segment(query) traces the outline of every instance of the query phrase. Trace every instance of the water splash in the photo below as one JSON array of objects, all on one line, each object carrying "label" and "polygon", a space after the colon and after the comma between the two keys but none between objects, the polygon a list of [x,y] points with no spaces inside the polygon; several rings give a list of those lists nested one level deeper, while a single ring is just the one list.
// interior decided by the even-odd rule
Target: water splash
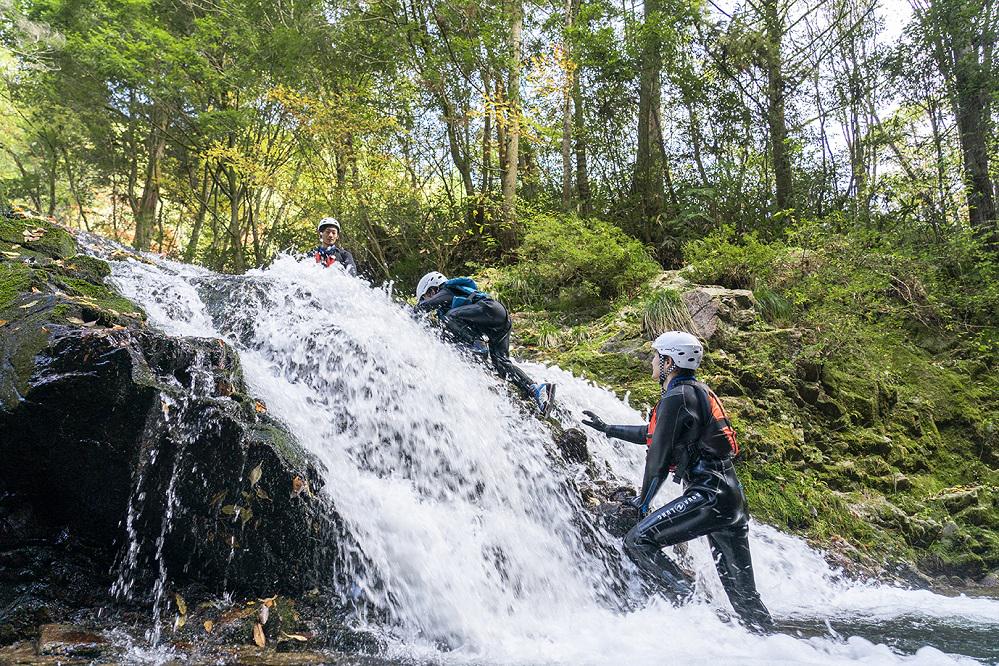
[{"label": "water splash", "polygon": [[[114,262],[114,279],[123,292],[143,305],[153,323],[170,333],[220,336],[237,346],[249,386],[327,468],[326,489],[359,544],[366,567],[349,572],[357,589],[390,618],[377,628],[390,643],[390,656],[462,663],[660,663],[667,661],[786,663],[826,663],[862,660],[868,663],[960,663],[961,659],[918,645],[907,653],[857,637],[840,639],[821,628],[818,635],[756,637],[717,615],[728,607],[704,543],[693,542],[689,554],[703,578],[701,602],[681,608],[645,598],[616,541],[594,523],[574,486],[582,477],[632,483],[641,477],[643,448],[588,433],[592,464],[566,467],[553,463],[551,435],[509,387],[483,368],[463,359],[390,299],[388,292],[331,270],[283,256],[270,269],[234,279],[172,263]],[[999,627],[999,602],[942,597],[847,581],[802,541],[754,523],[751,540],[761,595],[778,617],[900,617],[901,610],[967,618]],[[582,408],[594,408],[609,421],[640,423],[641,415],[606,391],[555,368],[531,366],[533,376],[558,381],[563,424],[577,426]]]}]

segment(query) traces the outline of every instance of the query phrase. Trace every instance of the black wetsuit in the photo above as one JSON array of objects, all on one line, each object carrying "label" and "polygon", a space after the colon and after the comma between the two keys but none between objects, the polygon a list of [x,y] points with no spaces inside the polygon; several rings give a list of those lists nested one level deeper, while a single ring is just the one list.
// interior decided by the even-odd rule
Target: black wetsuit
[{"label": "black wetsuit", "polygon": [[312,252],[316,262],[321,264],[326,267],[339,263],[349,275],[357,275],[357,270],[354,258],[351,253],[347,250],[334,246],[327,247],[323,246],[317,246]]},{"label": "black wetsuit", "polygon": [[471,344],[485,334],[488,338],[490,357],[497,372],[501,378],[507,378],[530,397],[534,397],[533,392],[536,383],[522,370],[512,363],[509,357],[510,335],[512,323],[507,311],[501,303],[486,295],[476,298],[473,302],[451,308],[453,300],[466,294],[450,290],[446,285],[442,285],[437,294],[424,300],[417,305],[418,309],[429,311],[437,310],[442,324],[450,335],[460,342]]},{"label": "black wetsuit", "polygon": [[640,498],[643,514],[675,464],[677,473],[681,474],[685,492],[640,521],[625,537],[625,550],[634,562],[646,573],[662,584],[678,599],[689,597],[693,590],[693,580],[661,551],[665,547],[702,536],[707,537],[721,581],[732,605],[744,622],[757,629],[769,630],[773,622],[756,589],[748,539],[748,514],[744,493],[735,472],[730,453],[705,451],[699,442],[703,424],[710,415],[708,404],[709,395],[698,395],[699,389],[691,376],[674,378],[656,408],[654,430],[641,426],[606,426],[606,435],[649,446]]}]

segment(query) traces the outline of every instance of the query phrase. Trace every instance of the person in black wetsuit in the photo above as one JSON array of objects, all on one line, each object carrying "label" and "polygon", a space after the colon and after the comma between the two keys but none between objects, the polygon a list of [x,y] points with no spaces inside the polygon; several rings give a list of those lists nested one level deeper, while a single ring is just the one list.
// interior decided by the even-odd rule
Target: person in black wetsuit
[{"label": "person in black wetsuit", "polygon": [[[767,631],[773,628],[772,618],[759,597],[755,582],[748,539],[748,514],[744,492],[734,470],[732,458],[739,452],[734,432],[716,395],[693,375],[700,363],[703,349],[695,336],[673,330],[660,336],[654,342],[653,375],[662,385],[662,396],[647,426],[608,425],[592,412],[586,410],[587,419],[583,423],[612,437],[648,446],[642,490],[632,503],[639,511],[640,520],[625,537],[625,551],[641,570],[658,582],[679,602],[688,599],[693,594],[693,580],[661,551],[665,547],[702,536],[708,539],[722,584],[733,607],[743,621],[754,630]],[[684,494],[649,515],[649,506],[671,471],[675,482],[684,484]]]},{"label": "person in black wetsuit", "polygon": [[419,282],[416,293],[418,311],[436,311],[441,324],[450,337],[473,348],[481,344],[483,334],[488,338],[488,350],[494,367],[501,378],[507,378],[536,402],[540,411],[547,417],[554,403],[555,383],[535,383],[523,370],[514,365],[509,357],[510,333],[513,325],[505,307],[487,294],[478,290],[474,281],[467,277],[450,279],[438,272],[432,272],[423,276]]},{"label": "person in black wetsuit", "polygon": [[357,275],[357,270],[353,255],[347,250],[336,246],[340,231],[340,224],[335,218],[325,217],[318,223],[317,228],[320,244],[312,252],[316,262],[326,267],[337,265],[341,266],[349,275]]}]

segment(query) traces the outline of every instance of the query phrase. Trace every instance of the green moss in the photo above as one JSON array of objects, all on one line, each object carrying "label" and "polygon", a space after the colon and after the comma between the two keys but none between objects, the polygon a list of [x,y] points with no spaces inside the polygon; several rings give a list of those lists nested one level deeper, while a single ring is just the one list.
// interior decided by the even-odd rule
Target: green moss
[{"label": "green moss", "polygon": [[102,285],[90,282],[85,279],[67,276],[60,276],[58,280],[70,294],[90,300],[96,308],[124,314],[126,313],[141,312],[141,310],[130,301]]},{"label": "green moss", "polygon": [[21,262],[6,261],[0,264],[0,312],[11,306],[20,294],[29,290],[32,283],[32,272],[30,268]]},{"label": "green moss", "polygon": [[77,278],[85,280],[92,283],[101,284],[105,278],[111,275],[111,269],[107,262],[87,255],[78,255],[70,261],[66,263],[65,268],[66,272]]},{"label": "green moss", "polygon": [[[48,221],[34,219],[30,220],[5,218],[0,218],[0,240],[19,245],[54,259],[65,259],[75,256],[77,249],[75,239],[68,231]],[[44,231],[37,240],[28,240],[25,234],[39,229]]]}]

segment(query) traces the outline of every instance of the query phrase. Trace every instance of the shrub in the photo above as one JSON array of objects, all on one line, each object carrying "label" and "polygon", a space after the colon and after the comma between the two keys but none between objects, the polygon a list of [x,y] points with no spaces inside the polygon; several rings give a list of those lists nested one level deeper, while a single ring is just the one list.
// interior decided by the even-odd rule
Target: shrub
[{"label": "shrub", "polygon": [[766,280],[775,269],[777,264],[785,253],[784,245],[777,243],[764,244],[752,233],[738,236],[731,226],[725,226],[699,240],[692,241],[685,246],[685,257],[689,265],[684,274],[693,281],[703,284],[715,284],[734,289],[753,289],[759,280]]},{"label": "shrub", "polygon": [[791,302],[766,285],[761,283],[754,290],[757,311],[764,320],[773,325],[786,324],[791,323],[793,312],[793,306]]},{"label": "shrub", "polygon": [[642,245],[611,224],[598,219],[582,219],[574,215],[538,213],[524,218],[526,230],[518,254],[518,264],[484,272],[484,282],[508,305],[515,308],[524,306],[569,309],[588,306],[633,292],[660,270]]},{"label": "shrub", "polygon": [[649,339],[654,339],[665,331],[678,330],[693,332],[693,325],[689,311],[681,296],[675,289],[664,289],[654,292],[646,302],[642,317],[643,331]]}]

